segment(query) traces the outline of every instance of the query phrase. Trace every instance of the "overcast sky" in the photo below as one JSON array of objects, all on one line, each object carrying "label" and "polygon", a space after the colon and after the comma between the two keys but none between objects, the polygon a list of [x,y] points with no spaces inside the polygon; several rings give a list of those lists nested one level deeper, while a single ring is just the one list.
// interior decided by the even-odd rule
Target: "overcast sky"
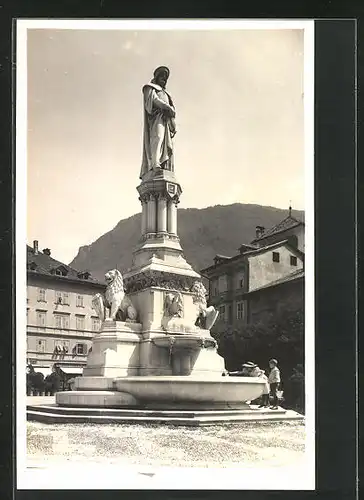
[{"label": "overcast sky", "polygon": [[149,81],[156,66],[167,65],[171,71],[168,87],[176,105],[175,170],[183,190],[179,207],[202,207],[239,202],[287,208],[291,199],[294,208],[304,209],[303,64],[303,32],[299,30],[217,31],[101,31],[49,30],[28,30],[28,242],[38,239],[40,248],[50,247],[54,257],[67,263],[71,261],[81,245],[89,244],[114,227],[119,221],[141,211],[136,188],[138,183],[142,148],[142,85]]}]

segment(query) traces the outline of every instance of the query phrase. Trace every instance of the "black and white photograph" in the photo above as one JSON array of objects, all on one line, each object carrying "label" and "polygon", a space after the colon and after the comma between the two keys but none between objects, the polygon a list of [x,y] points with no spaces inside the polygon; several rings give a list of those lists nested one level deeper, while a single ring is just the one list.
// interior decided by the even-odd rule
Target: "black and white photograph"
[{"label": "black and white photograph", "polygon": [[16,262],[17,478],[20,489],[228,489],[311,490],[315,489],[314,150],[314,21],[282,20],[24,20],[17,20],[16,133]]}]

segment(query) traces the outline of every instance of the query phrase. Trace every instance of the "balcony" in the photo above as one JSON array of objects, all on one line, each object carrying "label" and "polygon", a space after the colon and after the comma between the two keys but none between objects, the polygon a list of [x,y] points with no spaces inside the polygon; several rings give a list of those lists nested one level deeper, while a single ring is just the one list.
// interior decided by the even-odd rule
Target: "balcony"
[{"label": "balcony", "polygon": [[47,326],[31,325],[27,325],[27,335],[33,335],[40,334],[43,336],[48,335],[52,337],[66,336],[73,337],[82,338],[91,340],[97,332],[90,330],[85,330],[81,331],[76,329],[51,327]]}]

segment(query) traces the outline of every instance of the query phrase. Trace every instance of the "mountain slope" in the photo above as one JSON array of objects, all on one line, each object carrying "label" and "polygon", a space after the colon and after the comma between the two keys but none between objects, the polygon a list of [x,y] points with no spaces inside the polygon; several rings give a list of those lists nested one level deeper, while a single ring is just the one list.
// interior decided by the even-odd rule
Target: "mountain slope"
[{"label": "mountain slope", "polygon": [[[288,215],[287,210],[239,203],[225,206],[219,205],[202,209],[178,209],[178,232],[186,259],[197,271],[212,264],[212,260],[217,253],[230,256],[236,254],[241,243],[248,243],[255,238],[255,226],[260,225],[269,228],[279,222]],[[69,265],[80,270],[89,270],[95,278],[102,280],[104,273],[108,270],[116,267],[125,272],[131,265],[132,252],[140,236],[141,217],[139,213],[129,218],[119,222],[116,227],[99,238],[92,244],[80,247],[78,254]],[[303,211],[292,211],[292,215],[301,220],[305,219]]]}]

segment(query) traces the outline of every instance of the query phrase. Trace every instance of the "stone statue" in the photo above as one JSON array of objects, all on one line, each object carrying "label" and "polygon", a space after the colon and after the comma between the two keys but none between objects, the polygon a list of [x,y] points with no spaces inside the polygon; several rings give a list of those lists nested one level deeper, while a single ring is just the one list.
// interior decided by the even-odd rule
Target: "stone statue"
[{"label": "stone statue", "polygon": [[171,96],[165,89],[168,78],[170,73],[168,67],[160,66],[154,72],[154,77],[151,82],[143,86],[144,116],[143,154],[140,179],[151,170],[156,171],[163,168],[174,172],[173,149],[172,139],[176,133],[175,119],[175,110]]},{"label": "stone statue", "polygon": [[167,293],[165,298],[164,307],[164,315],[168,317],[183,317],[183,300],[181,292],[175,292],[173,293]]},{"label": "stone statue", "polygon": [[213,306],[207,307],[206,293],[206,289],[202,282],[196,281],[190,290],[194,293],[193,301],[196,307],[196,312],[197,322],[198,326],[205,328],[205,329],[210,330],[216,321],[219,313]]},{"label": "stone statue", "polygon": [[104,295],[97,293],[92,300],[92,305],[99,317],[103,321],[114,321],[120,319],[121,321],[130,320],[136,320],[137,316],[137,312],[130,299],[125,293],[124,289],[123,278],[121,274],[117,269],[113,269],[105,274],[105,279],[107,283],[106,291]]}]

